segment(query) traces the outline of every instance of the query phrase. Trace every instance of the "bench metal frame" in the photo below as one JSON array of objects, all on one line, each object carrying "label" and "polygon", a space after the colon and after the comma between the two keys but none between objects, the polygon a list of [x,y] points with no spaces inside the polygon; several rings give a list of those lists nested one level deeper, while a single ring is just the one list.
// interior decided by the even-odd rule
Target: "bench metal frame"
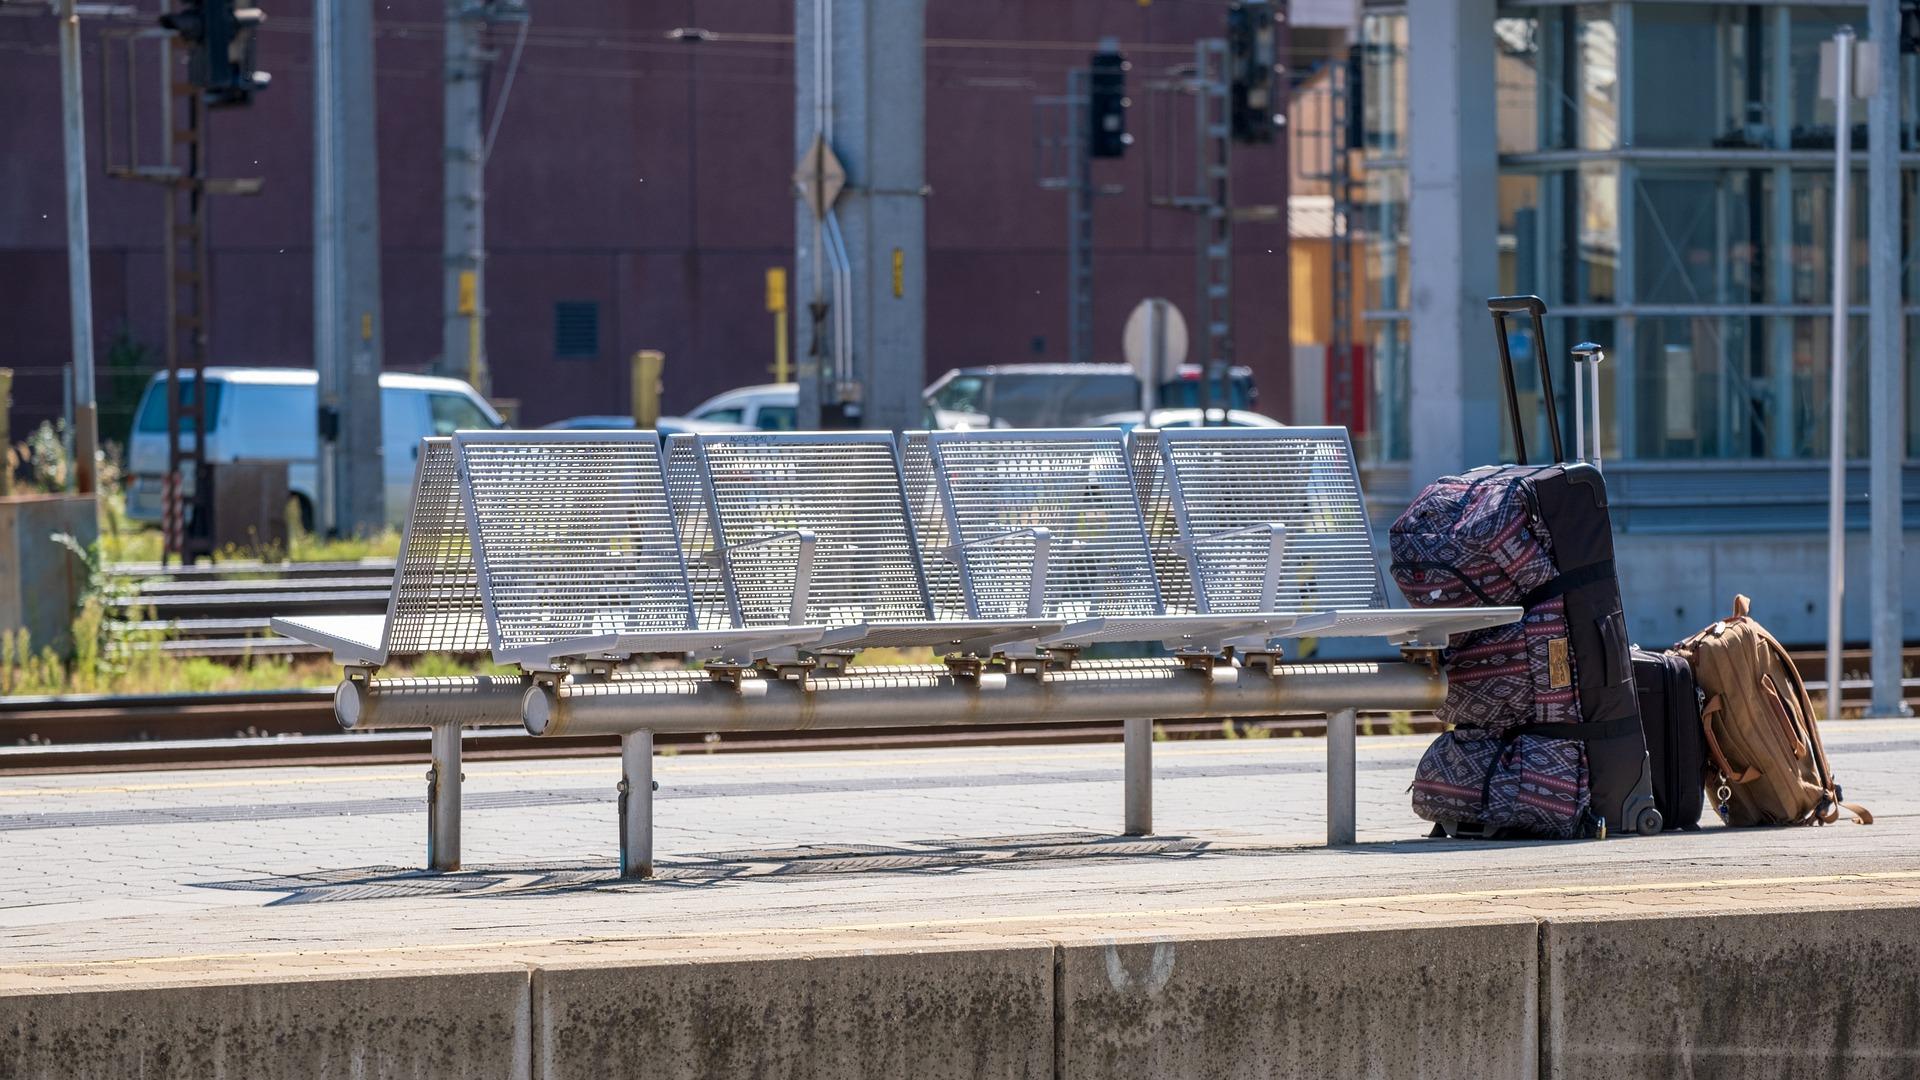
[{"label": "bench metal frame", "polygon": [[[663,449],[651,432],[468,432],[424,444],[389,614],[375,643],[367,616],[352,626],[276,619],[280,632],[328,646],[348,671],[335,703],[343,727],[431,727],[429,862],[435,870],[459,867],[460,728],[519,717],[534,735],[617,734],[622,737],[621,873],[652,876],[652,748],[655,733],[947,724],[1119,717],[1124,724],[1125,832],[1151,833],[1152,720],[1161,717],[1238,718],[1304,712],[1328,715],[1329,844],[1353,843],[1355,710],[1437,708],[1446,688],[1435,659],[1447,633],[1514,621],[1517,608],[1444,612],[1389,609],[1345,429],[1215,430],[1122,433],[1113,431],[744,434],[677,436]],[[482,649],[523,669],[521,678],[372,679],[391,656]],[[1412,651],[1408,663],[1281,664],[1279,641],[1304,636],[1381,636]],[[949,654],[943,665],[849,668],[856,649],[926,645]],[[1080,648],[1101,641],[1162,641],[1176,656],[1118,661],[1080,661]],[[705,671],[630,671],[621,665],[650,651],[707,657]],[[860,468],[860,480],[829,498],[794,499],[827,470]],[[1309,493],[1304,502],[1235,496],[1227,481]],[[1318,580],[1318,562],[1348,568],[1334,586]],[[771,545],[793,550],[792,568],[756,552]],[[887,589],[867,589],[861,574],[886,575]],[[1024,546],[1026,557],[985,554],[1006,545]],[[1288,470],[1310,459],[1316,472],[1302,480]],[[555,588],[566,604],[540,603]]]}]

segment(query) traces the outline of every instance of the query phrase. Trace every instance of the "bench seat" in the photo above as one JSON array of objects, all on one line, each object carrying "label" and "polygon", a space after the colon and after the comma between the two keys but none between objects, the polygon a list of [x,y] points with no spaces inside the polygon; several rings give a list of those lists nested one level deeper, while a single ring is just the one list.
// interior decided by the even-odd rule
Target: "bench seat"
[{"label": "bench seat", "polygon": [[271,630],[286,637],[329,650],[335,662],[343,666],[382,666],[388,658],[385,644],[387,615],[323,615],[271,618],[269,625]]}]

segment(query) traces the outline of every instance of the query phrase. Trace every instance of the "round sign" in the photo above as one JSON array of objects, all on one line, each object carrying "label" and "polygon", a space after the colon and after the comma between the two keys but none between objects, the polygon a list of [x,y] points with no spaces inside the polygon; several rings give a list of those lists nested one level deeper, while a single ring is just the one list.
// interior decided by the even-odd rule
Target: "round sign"
[{"label": "round sign", "polygon": [[1123,331],[1123,355],[1148,386],[1156,386],[1168,379],[1173,371],[1186,360],[1189,342],[1186,322],[1179,309],[1165,298],[1150,298],[1140,302],[1129,315]]}]

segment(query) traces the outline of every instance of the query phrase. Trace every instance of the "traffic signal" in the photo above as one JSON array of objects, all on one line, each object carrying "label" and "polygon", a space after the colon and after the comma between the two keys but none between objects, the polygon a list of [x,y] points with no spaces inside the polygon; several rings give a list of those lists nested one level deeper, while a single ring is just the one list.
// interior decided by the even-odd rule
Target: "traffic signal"
[{"label": "traffic signal", "polygon": [[1231,90],[1231,133],[1236,141],[1251,143],[1272,143],[1280,122],[1278,96],[1276,26],[1275,12],[1268,0],[1238,0],[1228,11],[1228,74]]},{"label": "traffic signal", "polygon": [[1089,80],[1089,137],[1090,156],[1096,158],[1120,158],[1133,139],[1126,130],[1126,110],[1130,103],[1125,94],[1125,73],[1130,66],[1121,54],[1112,49],[1104,49],[1092,55]]},{"label": "traffic signal", "polygon": [[256,69],[256,32],[266,15],[256,7],[237,7],[234,0],[184,0],[182,9],[160,16],[160,25],[177,33],[190,46],[189,81],[204,90],[210,105],[246,104],[252,94],[267,87],[271,75]]}]

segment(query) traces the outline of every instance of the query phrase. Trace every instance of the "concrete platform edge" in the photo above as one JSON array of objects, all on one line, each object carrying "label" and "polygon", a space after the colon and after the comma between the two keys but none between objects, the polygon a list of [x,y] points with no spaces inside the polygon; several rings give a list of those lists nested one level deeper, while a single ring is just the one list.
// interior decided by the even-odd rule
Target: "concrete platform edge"
[{"label": "concrete platform edge", "polygon": [[1909,902],[1633,914],[1563,912],[1397,921],[1389,925],[1078,933],[1071,926],[1004,940],[891,939],[879,948],[839,944],[631,949],[615,942],[527,961],[392,963],[392,970],[293,978],[264,971],[212,980],[75,970],[73,985],[0,991],[0,1076],[516,1077],[772,1075],[794,1077],[1314,1077],[1335,1075],[1583,1077],[1628,1075],[1913,1076],[1920,1063],[1920,906]]}]

